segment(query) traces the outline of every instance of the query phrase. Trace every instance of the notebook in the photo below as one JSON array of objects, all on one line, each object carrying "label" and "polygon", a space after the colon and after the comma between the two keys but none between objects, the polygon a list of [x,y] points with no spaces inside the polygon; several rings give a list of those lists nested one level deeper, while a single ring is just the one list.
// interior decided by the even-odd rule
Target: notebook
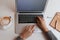
[{"label": "notebook", "polygon": [[55,15],[50,23],[50,26],[54,28],[59,31],[60,31],[60,12],[56,12],[56,15]]}]

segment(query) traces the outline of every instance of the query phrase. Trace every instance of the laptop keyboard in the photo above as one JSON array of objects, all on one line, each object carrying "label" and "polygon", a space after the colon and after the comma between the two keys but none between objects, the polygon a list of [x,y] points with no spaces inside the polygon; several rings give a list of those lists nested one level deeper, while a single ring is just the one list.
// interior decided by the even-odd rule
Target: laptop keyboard
[{"label": "laptop keyboard", "polygon": [[36,16],[42,16],[43,17],[42,13],[41,15],[18,15],[18,23],[36,23],[35,18],[36,20]]}]

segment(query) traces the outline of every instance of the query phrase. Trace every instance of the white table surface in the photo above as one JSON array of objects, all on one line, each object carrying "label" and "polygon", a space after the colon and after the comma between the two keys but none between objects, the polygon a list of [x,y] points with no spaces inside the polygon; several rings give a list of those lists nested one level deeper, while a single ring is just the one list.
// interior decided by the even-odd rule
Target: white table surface
[{"label": "white table surface", "polygon": [[[11,23],[8,26],[6,26],[6,28],[4,28],[4,30],[0,30],[0,40],[12,40],[19,35],[15,33],[15,26],[14,26],[14,14],[15,14],[15,0],[0,0],[0,17],[3,17],[3,16],[11,16],[13,18],[11,19],[12,20]],[[42,13],[44,14],[44,18],[46,22],[47,28],[50,30],[54,33],[54,35],[58,38],[58,40],[60,40],[60,32],[57,31],[50,26],[49,26],[49,23],[50,23],[51,19],[53,18],[54,15],[54,16],[56,11],[59,11],[60,10],[60,6],[59,5],[56,5],[60,3],[59,0],[57,1],[56,0],[49,0],[46,7],[45,12]],[[27,40],[46,40],[44,39],[44,35],[42,34],[42,32],[40,33],[39,32],[35,32],[32,34],[32,36],[27,39]],[[54,5],[54,4],[56,4]],[[55,7],[54,7],[55,6]]]}]

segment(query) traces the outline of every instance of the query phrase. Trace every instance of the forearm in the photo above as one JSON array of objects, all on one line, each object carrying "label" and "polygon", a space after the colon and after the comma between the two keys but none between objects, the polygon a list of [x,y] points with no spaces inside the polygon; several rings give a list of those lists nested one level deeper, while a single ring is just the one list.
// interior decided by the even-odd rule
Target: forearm
[{"label": "forearm", "polygon": [[47,29],[45,25],[44,27],[42,27],[44,33],[46,33],[46,34],[49,39],[50,40],[57,40],[57,39],[53,33],[49,30],[48,31],[48,27]]}]

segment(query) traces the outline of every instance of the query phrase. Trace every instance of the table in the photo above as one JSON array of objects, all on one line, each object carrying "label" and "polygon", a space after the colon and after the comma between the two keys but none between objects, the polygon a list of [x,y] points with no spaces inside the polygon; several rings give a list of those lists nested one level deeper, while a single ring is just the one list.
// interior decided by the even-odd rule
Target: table
[{"label": "table", "polygon": [[[0,17],[3,17],[3,16],[11,16],[13,18],[11,19],[12,20],[11,23],[5,28],[3,30],[0,30],[0,40],[12,40],[19,35],[15,33],[15,26],[14,25],[15,22],[14,22],[14,14],[15,14],[15,0],[0,0]],[[58,38],[58,40],[60,40],[60,32],[57,31],[50,26],[49,26],[49,24],[51,20],[55,14],[52,14],[53,13],[55,13],[58,10],[58,11],[60,6],[57,9],[55,8],[54,9],[51,9],[52,7],[57,5],[58,6],[57,4],[59,4],[60,2],[59,1],[57,1],[58,3],[56,3],[56,0],[52,0],[52,3],[51,0],[49,0],[49,3],[47,4],[47,7],[46,7],[45,12],[42,13],[44,14],[44,18],[46,22],[47,28],[50,30],[54,33],[54,35]],[[32,34],[32,36],[25,40],[46,40],[44,39],[44,35],[42,34],[42,32],[35,32]],[[51,7],[48,6],[50,5]],[[55,2],[54,4],[53,2]],[[56,3],[56,5],[54,5]],[[51,5],[51,4],[53,4]],[[49,10],[47,11],[47,10]],[[48,13],[50,13],[48,14]],[[53,5],[53,6],[52,6]],[[48,7],[49,7],[49,8]],[[51,9],[51,10],[50,10]],[[55,9],[56,9],[56,10]]]}]

